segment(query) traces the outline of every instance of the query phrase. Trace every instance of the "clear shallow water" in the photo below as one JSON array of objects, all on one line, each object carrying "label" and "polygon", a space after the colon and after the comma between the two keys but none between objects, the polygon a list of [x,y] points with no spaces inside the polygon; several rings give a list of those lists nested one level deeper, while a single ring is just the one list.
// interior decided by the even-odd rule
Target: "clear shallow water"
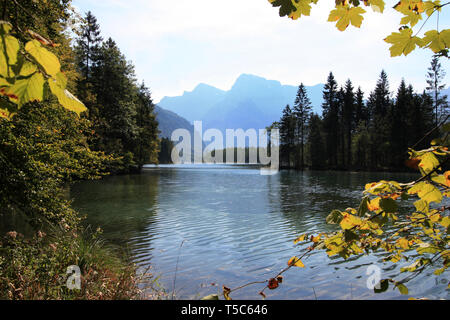
[{"label": "clear shallow water", "polygon": [[[87,222],[95,227],[99,226],[104,229],[104,236],[113,243],[129,250],[135,262],[143,268],[151,265],[153,274],[162,276],[159,281],[167,291],[172,291],[177,261],[178,265],[175,288],[177,299],[193,299],[219,292],[222,285],[232,288],[253,281],[265,280],[276,275],[293,255],[298,255],[302,248],[294,246],[292,241],[299,235],[306,232],[332,231],[336,227],[325,224],[325,218],[331,210],[357,206],[365,183],[382,179],[394,178],[404,182],[410,181],[417,176],[408,174],[374,174],[339,172],[306,172],[284,171],[272,176],[261,176],[257,167],[233,166],[194,165],[150,167],[141,175],[107,177],[100,181],[81,182],[72,187],[71,196],[74,200],[74,207],[88,216]],[[405,263],[395,266],[382,262],[383,256],[363,256],[345,261],[340,258],[329,259],[324,252],[318,252],[303,261],[307,268],[294,268],[284,274],[283,284],[276,290],[266,292],[269,299],[404,299],[410,296],[448,299],[448,272],[438,277],[424,273],[409,283],[410,295],[403,296],[390,288],[386,293],[375,294],[366,287],[368,265],[375,263],[382,269],[382,278],[395,276]],[[265,285],[254,285],[232,293],[233,299],[260,299],[258,293]]]}]

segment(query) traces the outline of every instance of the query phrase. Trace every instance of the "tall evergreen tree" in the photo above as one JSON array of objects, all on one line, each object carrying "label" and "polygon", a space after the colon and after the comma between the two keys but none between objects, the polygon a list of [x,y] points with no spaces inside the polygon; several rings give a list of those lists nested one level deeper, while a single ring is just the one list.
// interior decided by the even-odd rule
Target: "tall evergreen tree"
[{"label": "tall evergreen tree", "polygon": [[78,60],[78,66],[81,73],[86,83],[90,81],[90,74],[93,67],[98,57],[99,52],[103,39],[100,34],[100,27],[95,16],[89,11],[88,11],[81,25],[80,31],[80,35],[76,42],[76,49]]},{"label": "tall evergreen tree", "polygon": [[323,109],[323,127],[325,138],[326,154],[326,158],[330,167],[336,167],[338,163],[337,159],[339,143],[338,128],[339,130],[339,112],[337,83],[331,71],[328,77],[327,82],[324,87],[323,94],[323,99],[324,101],[322,105]]},{"label": "tall evergreen tree", "polygon": [[138,130],[136,123],[136,107],[135,103],[136,89],[134,70],[133,66],[127,62],[125,58],[113,40],[110,38],[104,42],[100,50],[97,65],[92,71],[92,75],[96,97],[96,103],[99,108],[99,121],[96,127],[97,139],[95,143],[96,148],[105,152],[123,156],[127,165],[133,162],[131,153]]},{"label": "tall evergreen tree", "polygon": [[136,123],[138,130],[135,142],[135,150],[134,152],[137,164],[140,168],[145,164],[158,162],[158,156],[160,141],[158,137],[159,130],[158,129],[158,123],[154,111],[155,106],[152,100],[150,91],[143,82],[138,89],[136,97]]},{"label": "tall evergreen tree", "polygon": [[342,122],[344,131],[342,136],[345,136],[345,143],[344,166],[349,167],[352,162],[352,133],[354,129],[355,123],[355,95],[353,91],[353,87],[352,83],[349,78],[345,85],[344,89],[343,98]]},{"label": "tall evergreen tree", "polygon": [[448,105],[447,96],[441,96],[441,91],[445,88],[445,84],[442,82],[446,74],[441,65],[438,56],[434,55],[432,59],[431,64],[428,70],[426,77],[427,87],[425,89],[433,95],[434,106],[435,120],[435,125],[438,125],[439,121],[444,118],[447,114]]},{"label": "tall evergreen tree", "polygon": [[305,148],[304,148],[306,141],[307,126],[309,121],[312,107],[311,108],[311,103],[308,97],[306,89],[302,82],[298,89],[296,97],[294,104],[293,112],[296,122],[296,140],[299,144],[300,154],[300,168],[303,169],[305,164]]},{"label": "tall evergreen tree", "polygon": [[408,108],[411,108],[414,102],[413,90],[412,86],[407,87],[404,79],[403,78],[398,89],[395,101],[392,105],[390,126],[391,156],[390,158],[391,162],[391,166],[397,168],[402,166],[405,158],[408,157],[406,153],[409,146],[409,142],[410,130],[413,128],[408,127]]},{"label": "tall evergreen tree", "polygon": [[288,104],[284,109],[280,122],[279,134],[280,136],[280,150],[282,165],[287,162],[287,166],[290,167],[295,144],[295,134],[296,122],[292,110]]},{"label": "tall evergreen tree", "polygon": [[369,111],[370,117],[371,154],[370,156],[371,162],[372,169],[377,169],[385,164],[382,162],[388,157],[389,147],[389,118],[388,113],[391,107],[391,101],[389,87],[389,83],[385,71],[383,70],[380,75],[380,77],[373,92],[369,96],[367,103],[367,107]]},{"label": "tall evergreen tree", "polygon": [[355,103],[355,125],[358,126],[361,121],[367,122],[368,120],[368,114],[367,109],[365,105],[364,98],[364,94],[360,87],[359,86],[357,92],[356,90]]}]

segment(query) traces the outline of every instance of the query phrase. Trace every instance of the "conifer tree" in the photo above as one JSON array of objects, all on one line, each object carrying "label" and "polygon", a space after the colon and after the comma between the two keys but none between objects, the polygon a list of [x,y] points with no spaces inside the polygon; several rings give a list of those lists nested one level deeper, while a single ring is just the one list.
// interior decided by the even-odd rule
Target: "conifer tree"
[{"label": "conifer tree", "polygon": [[330,167],[336,167],[338,163],[337,158],[339,143],[338,128],[339,130],[339,105],[337,83],[331,71],[323,90],[323,116],[322,114],[326,151],[326,158]]},{"label": "conifer tree", "polygon": [[306,137],[308,122],[310,118],[311,110],[311,103],[309,99],[306,90],[302,82],[298,89],[296,97],[294,104],[293,112],[296,122],[296,140],[299,144],[300,154],[300,168],[303,169],[305,164],[305,147]]},{"label": "conifer tree", "polygon": [[447,96],[441,96],[441,91],[445,88],[445,84],[442,82],[446,74],[441,65],[438,56],[434,55],[432,59],[431,64],[429,68],[427,73],[426,78],[427,85],[426,90],[432,94],[434,103],[435,123],[436,127],[441,120],[447,115],[448,104]]}]

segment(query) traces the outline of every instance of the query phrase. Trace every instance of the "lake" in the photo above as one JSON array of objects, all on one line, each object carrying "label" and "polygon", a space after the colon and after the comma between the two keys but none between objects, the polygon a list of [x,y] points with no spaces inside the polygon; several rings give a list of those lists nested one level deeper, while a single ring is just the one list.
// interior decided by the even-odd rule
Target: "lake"
[{"label": "lake", "polygon": [[[222,285],[233,288],[249,282],[269,279],[286,267],[288,259],[301,253],[305,246],[295,246],[293,241],[298,235],[308,232],[336,231],[337,226],[325,224],[325,219],[331,210],[358,206],[365,183],[385,179],[409,182],[418,175],[408,174],[294,171],[282,171],[275,175],[261,175],[257,167],[218,165],[168,165],[147,168],[139,175],[111,176],[98,181],[84,181],[76,184],[70,189],[74,207],[87,216],[87,224],[104,229],[103,236],[113,244],[127,250],[135,263],[143,269],[149,266],[161,285],[170,293],[175,287],[176,299],[197,299],[209,294],[221,292]],[[285,279],[278,289],[265,291],[268,299],[406,299],[411,296],[448,299],[448,272],[438,276],[426,271],[407,284],[410,294],[405,296],[390,288],[385,293],[377,294],[367,288],[367,270],[373,263],[381,268],[383,279],[399,274],[399,267],[410,264],[404,261],[397,266],[381,261],[386,254],[352,257],[346,261],[338,257],[328,258],[325,252],[315,252],[303,261],[306,268],[293,268],[283,275]],[[233,299],[261,299],[258,293],[265,285],[259,284],[232,293]]]}]

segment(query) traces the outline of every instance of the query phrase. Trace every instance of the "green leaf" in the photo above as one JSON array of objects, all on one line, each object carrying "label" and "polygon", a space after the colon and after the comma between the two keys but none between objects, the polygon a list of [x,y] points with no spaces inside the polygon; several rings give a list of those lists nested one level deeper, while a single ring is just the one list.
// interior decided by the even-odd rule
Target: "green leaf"
[{"label": "green leaf", "polygon": [[19,76],[23,76],[25,77],[29,76],[37,71],[37,66],[34,64],[28,61],[25,61],[22,66],[19,73]]},{"label": "green leaf", "polygon": [[367,0],[368,4],[371,6],[373,11],[376,12],[383,13],[385,5],[385,2],[382,0]]},{"label": "green leaf", "polygon": [[299,18],[303,15],[305,16],[309,16],[310,15],[311,7],[311,0],[296,0],[292,2],[296,10],[292,12],[288,15],[291,19],[295,20]]},{"label": "green leaf", "polygon": [[27,42],[25,46],[25,50],[42,66],[47,74],[55,78],[60,71],[60,63],[57,57],[52,53],[42,46],[40,42],[36,40],[32,40]]},{"label": "green leaf", "polygon": [[368,211],[368,204],[370,200],[371,199],[367,196],[364,196],[358,208],[357,214],[359,217],[363,217]]},{"label": "green leaf", "polygon": [[345,242],[349,242],[355,240],[359,240],[359,236],[353,232],[349,230],[345,230],[344,232],[344,236]]},{"label": "green leaf", "polygon": [[59,102],[63,107],[67,109],[75,112],[78,114],[87,110],[84,104],[80,101],[73,95],[67,90],[62,87],[63,83],[62,84],[60,79],[60,81],[53,79],[49,79],[48,81],[51,92],[56,96]]},{"label": "green leaf", "polygon": [[9,34],[10,30],[11,32],[12,27],[11,23],[4,21],[0,21],[0,35],[4,35]]},{"label": "green leaf", "polygon": [[336,22],[336,27],[341,31],[345,31],[350,23],[354,26],[359,28],[361,25],[364,18],[363,18],[362,14],[366,12],[365,10],[360,7],[350,7],[347,5],[337,5],[335,10],[332,10],[329,15],[328,20],[330,22]]},{"label": "green leaf", "polygon": [[18,56],[18,52],[20,48],[19,41],[14,37],[10,35],[0,35],[0,75],[4,77],[12,77],[15,75],[12,71],[11,66],[17,63]]},{"label": "green leaf", "polygon": [[[445,38],[445,33],[443,38],[441,35],[441,33],[436,30],[432,30],[425,32],[425,37],[423,37],[422,47],[430,48],[434,53],[438,53],[438,52],[447,48],[450,43],[450,41],[446,44],[444,40]],[[450,31],[447,28],[447,32]]]},{"label": "green leaf", "polygon": [[395,285],[395,287],[399,290],[402,295],[407,295],[409,292],[408,288],[403,284],[398,282],[396,282]]},{"label": "green leaf", "polygon": [[422,46],[422,39],[416,36],[412,36],[413,29],[407,28],[402,30],[399,32],[394,32],[383,40],[386,42],[392,44],[392,45],[389,49],[392,57],[403,55],[407,55],[415,49],[416,45]]},{"label": "green leaf", "polygon": [[274,7],[280,7],[279,11],[279,15],[282,17],[288,15],[290,15],[292,12],[296,10],[292,0],[268,0],[272,5]]},{"label": "green leaf", "polygon": [[432,254],[436,253],[440,251],[439,247],[437,247],[429,243],[420,243],[418,248],[416,249],[417,253],[422,254],[428,253]]},{"label": "green leaf", "polygon": [[337,224],[341,222],[343,218],[343,217],[342,213],[338,210],[333,210],[326,218],[326,222],[329,224]]},{"label": "green leaf", "polygon": [[438,160],[435,155],[431,152],[426,152],[420,157],[421,161],[418,166],[422,169],[425,174],[427,174],[434,170],[435,168],[439,167],[440,164]]},{"label": "green leaf", "polygon": [[409,195],[410,194],[418,194],[419,198],[428,202],[429,203],[434,202],[439,203],[441,202],[443,197],[441,192],[433,185],[427,182],[421,182],[416,184],[408,190]]},{"label": "green leaf", "polygon": [[417,200],[419,201],[414,202],[414,206],[415,206],[417,211],[419,212],[428,213],[429,211],[429,203],[426,201],[422,199]]},{"label": "green leaf", "polygon": [[380,293],[384,292],[388,289],[389,285],[389,280],[387,279],[382,279],[374,288],[374,292],[376,293]]},{"label": "green leaf", "polygon": [[43,101],[44,79],[42,73],[35,73],[34,75],[28,78],[18,80],[10,87],[5,90],[11,100],[21,106],[26,103],[32,101]]},{"label": "green leaf", "polygon": [[395,200],[394,200],[390,198],[382,198],[380,201],[380,206],[383,211],[387,213],[394,213],[398,211],[398,206]]}]

